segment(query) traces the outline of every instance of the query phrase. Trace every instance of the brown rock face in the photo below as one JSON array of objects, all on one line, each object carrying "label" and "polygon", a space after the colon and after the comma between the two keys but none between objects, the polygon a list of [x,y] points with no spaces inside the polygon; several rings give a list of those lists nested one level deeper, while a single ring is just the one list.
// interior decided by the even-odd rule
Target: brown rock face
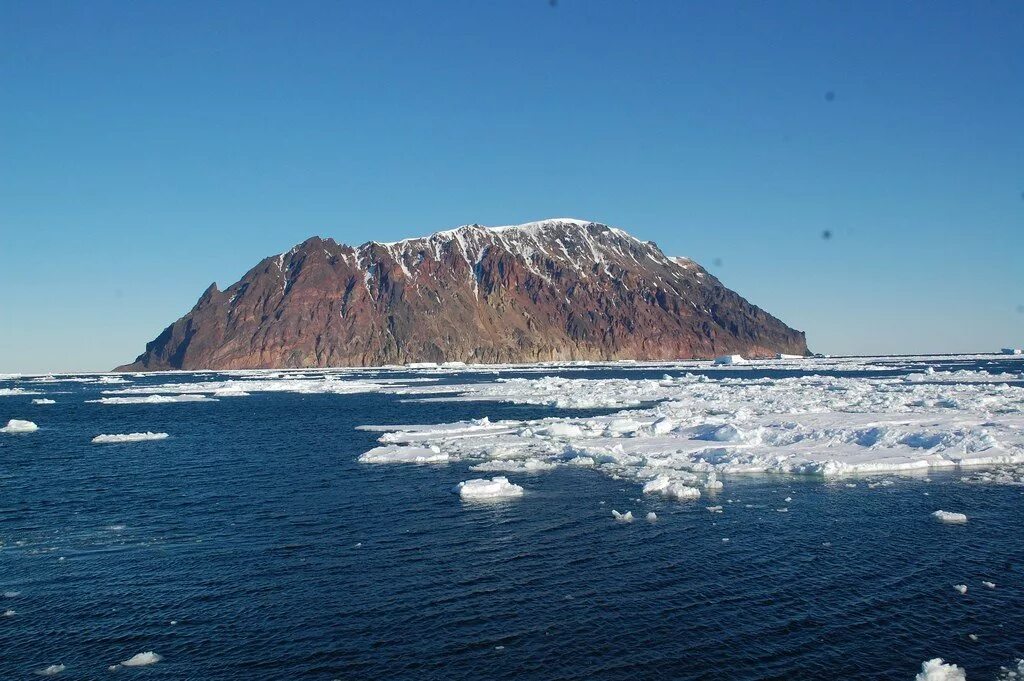
[{"label": "brown rock face", "polygon": [[512,227],[488,228],[474,225],[390,244],[371,242],[355,248],[315,236],[280,255],[266,258],[224,292],[211,284],[190,312],[164,330],[135,361],[118,370],[217,369],[359,366],[424,362],[508,363],[559,360],[667,359],[702,358],[734,353],[749,357],[808,353],[804,336],[728,289],[694,261],[665,256],[657,246],[601,224],[574,220],[550,220]]}]

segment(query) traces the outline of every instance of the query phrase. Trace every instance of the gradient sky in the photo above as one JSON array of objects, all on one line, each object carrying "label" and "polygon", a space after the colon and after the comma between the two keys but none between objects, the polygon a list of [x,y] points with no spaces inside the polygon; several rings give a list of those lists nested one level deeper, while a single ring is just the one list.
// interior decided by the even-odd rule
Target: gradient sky
[{"label": "gradient sky", "polygon": [[506,224],[569,215],[613,224],[659,244],[668,254],[692,256],[753,302],[807,333],[812,350],[837,354],[987,351],[1024,342],[1024,2],[711,2],[598,0],[516,0],[313,2],[64,2],[0,0],[0,248],[4,283],[0,300],[0,371],[103,370],[133,359],[162,328],[187,311],[211,280],[225,288],[259,260],[317,233],[350,244],[415,236],[465,223]]}]

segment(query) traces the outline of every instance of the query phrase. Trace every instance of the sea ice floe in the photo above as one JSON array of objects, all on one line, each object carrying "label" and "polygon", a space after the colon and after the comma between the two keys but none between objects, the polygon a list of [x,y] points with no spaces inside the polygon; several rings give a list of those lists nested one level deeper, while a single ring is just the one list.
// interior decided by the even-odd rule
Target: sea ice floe
[{"label": "sea ice floe", "polygon": [[31,391],[20,388],[0,388],[0,397],[11,396],[17,396],[36,395],[40,394],[39,392]]},{"label": "sea ice floe", "polygon": [[657,522],[658,518],[655,512],[651,511],[653,512],[648,512],[646,516],[646,520],[650,523],[654,523]]},{"label": "sea ice floe", "polygon": [[53,676],[65,671],[66,667],[64,664],[54,664],[46,667],[42,669],[36,671],[36,674],[42,676]]},{"label": "sea ice floe", "polygon": [[968,590],[967,584],[957,584],[953,586],[956,591],[962,595],[966,594]]},{"label": "sea ice floe", "polygon": [[648,494],[657,494],[670,499],[684,500],[685,499],[696,499],[700,497],[701,493],[699,489],[674,480],[666,476],[660,476],[646,483],[643,488],[643,493]]},{"label": "sea ice floe", "polygon": [[967,517],[964,513],[949,512],[942,510],[938,510],[932,513],[932,516],[942,523],[953,524],[961,524],[969,522]]},{"label": "sea ice floe", "polygon": [[523,487],[512,483],[505,476],[497,476],[491,479],[473,479],[461,482],[453,488],[453,492],[459,494],[462,499],[491,499],[515,497],[521,496],[525,493]]},{"label": "sea ice floe", "polygon": [[417,464],[432,463],[443,463],[449,461],[449,455],[441,452],[439,448],[434,448],[410,446],[400,446],[389,445],[374,448],[359,456],[358,461],[364,463],[377,463],[381,464],[402,463],[413,463]]},{"label": "sea ice floe", "polygon": [[966,672],[954,664],[946,664],[942,658],[934,658],[921,664],[921,671],[915,676],[915,681],[966,681]]},{"label": "sea ice floe", "polygon": [[982,581],[982,585],[990,589],[995,589],[997,585],[993,582],[989,581]]},{"label": "sea ice floe", "polygon": [[165,395],[155,394],[146,396],[130,397],[105,397],[94,400],[87,400],[90,402],[112,405],[151,404],[166,404],[192,402],[207,402],[218,401],[202,394],[186,393],[175,395]]},{"label": "sea ice floe", "polygon": [[5,427],[0,428],[0,432],[13,434],[16,433],[30,433],[38,430],[38,426],[33,422],[25,420],[10,419]]},{"label": "sea ice floe", "polygon": [[56,403],[56,401],[52,399],[44,398],[37,398],[32,400],[32,404],[39,405],[51,405]]},{"label": "sea ice floe", "polygon": [[535,458],[523,459],[525,460],[503,459],[496,459],[472,466],[470,469],[476,472],[516,472],[529,473],[542,472],[552,470],[558,467],[556,463],[541,460]]},{"label": "sea ice floe", "polygon": [[612,515],[615,520],[619,522],[625,523],[629,523],[633,522],[634,518],[631,511],[629,511],[622,513],[614,509],[612,511]]},{"label": "sea ice floe", "polygon": [[135,667],[152,665],[162,660],[162,656],[152,651],[139,653],[121,662],[119,666],[130,667]]},{"label": "sea ice floe", "polygon": [[119,434],[106,434],[96,435],[90,442],[99,444],[106,443],[123,443],[156,440],[164,439],[168,437],[168,433],[140,432],[139,433]]},{"label": "sea ice floe", "polygon": [[15,610],[11,609],[6,609],[3,613],[3,617],[13,617],[17,614]]}]

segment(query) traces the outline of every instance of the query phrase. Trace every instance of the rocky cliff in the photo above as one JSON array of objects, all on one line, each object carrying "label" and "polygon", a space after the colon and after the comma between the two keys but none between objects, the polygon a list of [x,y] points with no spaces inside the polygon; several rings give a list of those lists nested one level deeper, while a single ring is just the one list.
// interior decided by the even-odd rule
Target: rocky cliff
[{"label": "rocky cliff", "polygon": [[472,225],[393,243],[370,242],[356,248],[314,236],[282,254],[266,258],[223,292],[213,283],[190,311],[147,345],[144,353],[120,370],[220,369],[349,366],[453,361],[488,363],[582,360],[706,358],[731,353],[753,356],[808,353],[804,335],[734,293],[694,261],[666,256],[653,242],[643,242],[618,229],[587,221],[556,219],[522,225],[492,228]]}]

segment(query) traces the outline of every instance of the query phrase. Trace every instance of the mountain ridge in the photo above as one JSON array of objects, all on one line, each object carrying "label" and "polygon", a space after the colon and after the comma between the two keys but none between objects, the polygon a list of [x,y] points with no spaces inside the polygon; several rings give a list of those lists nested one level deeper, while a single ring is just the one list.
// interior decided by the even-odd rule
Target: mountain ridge
[{"label": "mountain ridge", "polygon": [[492,363],[568,360],[661,359],[703,358],[734,353],[755,356],[807,353],[805,336],[734,293],[692,259],[666,256],[654,242],[640,240],[623,230],[587,220],[556,218],[517,225],[486,227],[474,224],[392,242],[369,241],[355,248],[315,235],[282,253],[265,258],[223,291],[213,282],[188,313],[162,331],[138,358],[116,370],[219,369],[362,366],[429,361]]}]

